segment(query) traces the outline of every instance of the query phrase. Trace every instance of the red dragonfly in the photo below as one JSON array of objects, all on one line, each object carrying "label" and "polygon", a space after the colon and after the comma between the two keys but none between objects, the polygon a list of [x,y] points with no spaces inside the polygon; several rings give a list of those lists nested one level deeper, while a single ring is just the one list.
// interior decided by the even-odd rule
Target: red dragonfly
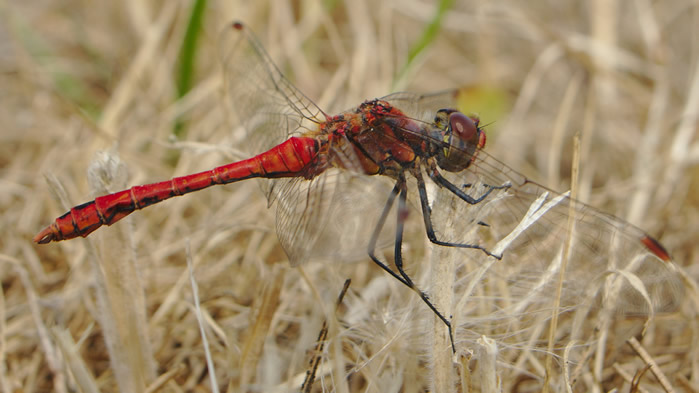
[{"label": "red dragonfly", "polygon": [[[618,295],[623,296],[618,308],[652,311],[675,301],[677,280],[669,254],[656,240],[627,222],[534,183],[482,151],[486,138],[477,118],[466,116],[453,106],[458,90],[426,95],[399,93],[361,103],[358,107],[333,116],[326,114],[286,79],[251,32],[242,23],[234,23],[227,30],[222,51],[228,97],[242,119],[257,152],[267,150],[253,157],[196,174],[173,178],[163,182],[137,186],[74,207],[36,235],[34,241],[41,244],[88,235],[103,225],[111,225],[134,211],[174,197],[213,186],[253,178],[271,179],[266,189],[270,203],[277,202],[277,234],[292,264],[320,257],[352,259],[358,251],[415,292],[447,326],[454,348],[451,319],[438,310],[404,270],[402,254],[403,227],[408,216],[408,191],[416,189],[427,238],[437,246],[471,250],[465,258],[508,259],[509,272],[492,275],[511,284],[511,292],[523,301],[513,307],[522,312],[538,307],[551,293],[568,238],[562,307],[572,307],[584,297],[600,292],[605,278],[616,273]],[[385,243],[382,239],[387,232],[393,237],[395,270],[375,251]],[[394,188],[384,194],[378,193],[381,178],[392,182]],[[395,228],[387,228],[386,221],[397,201]]]}]

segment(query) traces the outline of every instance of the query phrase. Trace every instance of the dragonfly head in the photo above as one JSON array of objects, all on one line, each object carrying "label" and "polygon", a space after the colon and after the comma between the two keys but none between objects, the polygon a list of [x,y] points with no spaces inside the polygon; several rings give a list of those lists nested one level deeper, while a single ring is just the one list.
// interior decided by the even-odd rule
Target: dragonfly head
[{"label": "dragonfly head", "polygon": [[485,145],[485,133],[478,127],[479,119],[467,116],[460,112],[453,109],[442,109],[437,112],[435,121],[439,138],[442,142],[438,149],[436,157],[438,166],[447,171],[454,172],[458,172],[468,167],[476,157],[477,151]]}]

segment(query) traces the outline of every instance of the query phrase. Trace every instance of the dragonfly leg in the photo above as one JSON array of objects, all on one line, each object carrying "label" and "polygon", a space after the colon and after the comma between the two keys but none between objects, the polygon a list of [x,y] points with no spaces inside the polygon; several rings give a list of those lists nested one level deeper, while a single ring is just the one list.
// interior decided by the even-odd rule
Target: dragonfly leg
[{"label": "dragonfly leg", "polygon": [[[405,218],[407,215],[407,190],[405,178],[399,180],[391,192],[381,215],[372,234],[368,250],[369,255],[372,261],[396,279],[418,294],[425,303],[432,311],[447,327],[453,352],[455,352],[455,347],[451,322],[439,311],[429,299],[428,295],[417,287],[407,273],[403,270],[402,251],[402,241]],[[389,212],[395,202],[395,198],[399,195],[399,205],[397,215],[397,224],[394,254],[394,261],[399,274],[392,270],[375,255],[375,248],[378,237],[384,225]]]},{"label": "dragonfly leg", "polygon": [[[511,184],[507,184],[499,186],[485,185],[489,189],[484,194],[477,198],[475,198],[463,192],[462,189],[450,182],[445,178],[435,169],[428,171],[429,177],[439,185],[446,188],[461,199],[470,204],[477,204],[484,200],[492,191],[496,190],[509,188]],[[470,188],[472,184],[465,184],[463,188]]]},{"label": "dragonfly leg", "polygon": [[402,252],[402,240],[403,236],[405,219],[408,213],[407,200],[407,187],[404,179],[398,183],[401,187],[399,198],[399,202],[397,214],[397,223],[394,254],[394,261],[397,269],[410,288],[417,293],[438,318],[447,326],[449,337],[452,347],[453,352],[455,353],[455,346],[451,321],[446,318],[435,306],[431,301],[426,293],[418,288],[403,269]]},{"label": "dragonfly leg", "polygon": [[389,212],[395,201],[395,199],[399,192],[399,184],[396,185],[391,192],[379,219],[370,238],[370,241],[368,247],[368,253],[373,262],[386,271],[402,283],[410,287],[410,284],[407,282],[400,276],[393,271],[385,264],[379,260],[375,253],[376,243],[381,231],[382,230]]},{"label": "dragonfly leg", "polygon": [[[423,215],[424,223],[428,239],[434,244],[442,246],[461,248],[479,249],[487,255],[501,260],[502,255],[496,255],[490,252],[485,248],[479,245],[473,244],[448,242],[438,239],[434,230],[431,218],[431,208],[429,205],[425,184],[421,173],[418,171],[416,175],[421,207]],[[455,186],[442,177],[435,171],[438,177],[445,182],[445,187],[449,189],[456,195],[468,203],[475,204],[481,201],[495,189],[501,189],[510,186],[489,186],[490,188],[484,195],[476,199],[462,193],[463,197],[448,187],[450,186],[457,190],[461,191]],[[477,224],[487,226],[488,225],[479,221]],[[431,175],[432,179],[436,178]],[[441,185],[443,183],[437,182]]]}]

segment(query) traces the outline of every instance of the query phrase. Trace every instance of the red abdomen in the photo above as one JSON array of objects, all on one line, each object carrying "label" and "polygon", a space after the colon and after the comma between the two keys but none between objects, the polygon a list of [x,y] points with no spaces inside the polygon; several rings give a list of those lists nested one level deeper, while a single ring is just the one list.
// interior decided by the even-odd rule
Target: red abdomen
[{"label": "red abdomen", "polygon": [[315,173],[313,166],[318,155],[320,144],[316,139],[304,137],[293,137],[268,151],[246,160],[236,162],[195,174],[174,178],[170,180],[151,184],[136,186],[126,190],[99,197],[92,201],[74,207],[36,235],[33,240],[40,244],[74,238],[80,236],[85,237],[103,225],[111,225],[134,211],[176,196],[199,190],[218,184],[225,184],[256,177],[269,178],[304,176]]}]

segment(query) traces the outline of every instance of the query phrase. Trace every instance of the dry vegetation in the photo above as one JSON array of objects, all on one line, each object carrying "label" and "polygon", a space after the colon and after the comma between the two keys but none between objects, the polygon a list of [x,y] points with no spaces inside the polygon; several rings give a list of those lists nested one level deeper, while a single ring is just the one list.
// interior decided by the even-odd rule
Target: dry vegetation
[{"label": "dry vegetation", "polygon": [[[573,391],[632,391],[699,391],[699,324],[691,278],[699,278],[699,138],[697,134],[699,99],[699,8],[695,1],[462,1],[452,5],[441,21],[441,31],[421,50],[416,45],[439,6],[422,1],[271,2],[209,1],[204,11],[190,91],[178,100],[179,52],[191,16],[191,2],[87,1],[0,1],[0,159],[2,219],[0,317],[0,390],[8,392],[71,391],[212,391],[212,374],[221,391],[298,391],[312,356],[321,356],[313,391],[363,392],[482,391],[540,391],[549,358],[552,390],[563,391],[569,382]],[[546,357],[545,332],[531,330],[532,340],[479,337],[486,332],[457,330],[458,357],[436,348],[432,315],[417,297],[367,261],[351,264],[313,263],[291,269],[274,233],[274,216],[255,182],[218,187],[150,208],[82,240],[39,246],[31,242],[32,235],[70,207],[109,191],[202,170],[241,157],[221,97],[221,74],[217,46],[222,26],[235,19],[247,22],[296,85],[323,108],[339,110],[396,90],[432,91],[457,86],[471,86],[473,107],[488,125],[488,152],[542,183],[559,190],[569,189],[573,133],[583,132],[579,198],[632,222],[658,237],[688,274],[685,303],[656,317],[640,342],[668,380],[665,388],[650,370],[639,376],[639,387],[629,382],[646,364],[619,335],[600,341],[599,332],[589,331],[583,343],[558,342],[554,358]],[[422,283],[429,282],[429,268],[423,232],[414,229],[405,248],[410,271]],[[328,341],[321,353],[312,352],[324,319],[329,320]],[[345,279],[352,278],[351,288],[337,314],[333,305]],[[199,291],[195,301],[186,260],[190,259]]]}]

